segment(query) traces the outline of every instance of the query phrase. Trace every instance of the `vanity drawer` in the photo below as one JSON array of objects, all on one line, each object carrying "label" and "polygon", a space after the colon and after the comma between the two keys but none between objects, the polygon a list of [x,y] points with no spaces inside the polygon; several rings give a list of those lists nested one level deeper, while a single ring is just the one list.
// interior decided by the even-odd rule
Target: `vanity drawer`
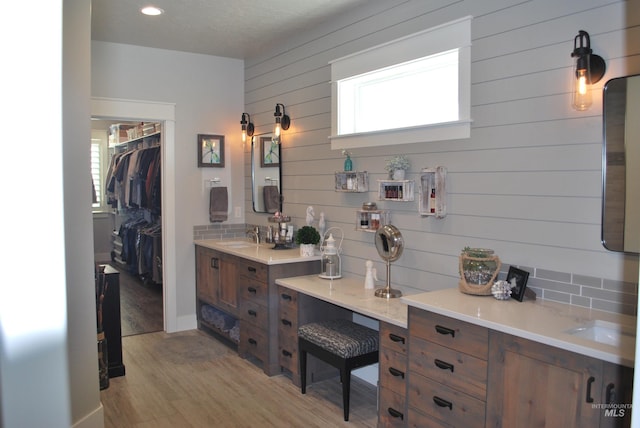
[{"label": "vanity drawer", "polygon": [[412,357],[409,363],[410,373],[417,373],[425,376],[440,383],[467,393],[481,400],[486,400],[487,368],[487,361],[477,358],[455,350],[438,345],[417,337],[413,337],[411,344]]},{"label": "vanity drawer", "polygon": [[245,321],[241,320],[240,325],[240,340],[238,346],[239,353],[242,357],[246,357],[248,355],[253,355],[264,363],[267,361],[268,351],[268,338],[265,330]]},{"label": "vanity drawer", "polygon": [[297,319],[298,303],[298,294],[296,291],[288,289],[282,286],[278,286],[278,297],[279,307],[281,310],[285,310],[290,313],[294,313],[294,314]]},{"label": "vanity drawer", "polygon": [[406,425],[407,419],[404,394],[400,395],[384,387],[379,387],[379,407],[378,411],[379,417],[379,427],[405,427]]},{"label": "vanity drawer", "polygon": [[240,275],[245,276],[256,281],[267,282],[268,274],[268,266],[264,264],[244,259],[241,259],[238,266]]},{"label": "vanity drawer", "polygon": [[416,336],[437,344],[466,353],[485,360],[487,359],[488,351],[488,329],[462,321],[419,309],[414,307],[409,307],[409,323],[412,339]]},{"label": "vanity drawer", "polygon": [[380,334],[380,346],[387,348],[395,352],[406,355],[408,339],[408,333],[407,329],[391,324],[384,322],[380,322],[379,328]]},{"label": "vanity drawer", "polygon": [[418,374],[412,373],[409,381],[408,398],[412,412],[414,406],[419,405],[418,415],[411,413],[409,418],[410,426],[430,426],[430,424],[422,425],[413,419],[420,417],[419,413],[423,413],[431,418],[435,418],[451,426],[469,428],[485,426],[485,402],[472,397],[466,394],[436,382]]},{"label": "vanity drawer", "polygon": [[240,276],[240,285],[241,301],[246,301],[248,300],[266,306],[268,305],[268,287],[266,283],[255,280],[245,276]]},{"label": "vanity drawer", "polygon": [[379,352],[379,366],[380,372],[379,374],[380,386],[388,388],[398,394],[405,396],[407,373],[407,360],[406,356],[383,347]]},{"label": "vanity drawer", "polygon": [[292,377],[297,377],[299,372],[297,337],[295,341],[291,338],[287,337],[285,338],[281,338],[279,342],[278,352],[278,356],[280,365],[292,373]]},{"label": "vanity drawer", "polygon": [[258,304],[253,301],[247,300],[243,300],[241,304],[240,317],[244,320],[261,328],[263,328],[267,325],[268,321],[268,311],[266,307]]}]

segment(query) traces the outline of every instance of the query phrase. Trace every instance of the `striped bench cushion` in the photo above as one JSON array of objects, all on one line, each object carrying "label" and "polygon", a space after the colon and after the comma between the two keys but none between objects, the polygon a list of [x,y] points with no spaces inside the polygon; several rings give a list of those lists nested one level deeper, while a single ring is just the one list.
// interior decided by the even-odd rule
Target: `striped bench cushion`
[{"label": "striped bench cushion", "polygon": [[343,358],[349,358],[373,352],[378,351],[379,341],[377,331],[362,325],[347,320],[337,319],[332,320],[307,324],[299,327],[298,336],[323,348]]}]

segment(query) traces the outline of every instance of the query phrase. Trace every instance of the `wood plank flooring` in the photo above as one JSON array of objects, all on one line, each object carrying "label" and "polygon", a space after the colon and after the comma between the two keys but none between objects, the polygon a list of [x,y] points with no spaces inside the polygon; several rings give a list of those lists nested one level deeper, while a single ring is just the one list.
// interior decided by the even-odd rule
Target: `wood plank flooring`
[{"label": "wood plank flooring", "polygon": [[267,377],[257,365],[239,357],[235,351],[200,330],[171,334],[161,332],[123,337],[123,347],[126,376],[110,379],[110,387],[100,392],[105,418],[105,428],[133,428],[280,427],[324,428],[329,427],[375,427],[377,423],[376,408],[376,388],[352,376],[350,422],[343,421],[341,385],[338,377],[309,385],[305,395],[284,375]]},{"label": "wood plank flooring", "polygon": [[119,271],[121,323],[122,337],[127,336],[145,333],[163,331],[163,293],[162,284],[147,283],[138,277],[129,273],[124,269],[114,264],[113,266]]}]

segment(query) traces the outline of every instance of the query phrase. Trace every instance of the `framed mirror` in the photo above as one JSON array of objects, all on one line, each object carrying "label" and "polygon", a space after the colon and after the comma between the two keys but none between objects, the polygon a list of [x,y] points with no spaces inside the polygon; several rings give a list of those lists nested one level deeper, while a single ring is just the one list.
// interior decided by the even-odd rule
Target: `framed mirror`
[{"label": "framed mirror", "polygon": [[603,108],[603,122],[604,140],[602,170],[603,191],[602,206],[602,243],[607,250],[637,254],[640,253],[640,167],[640,121],[640,75],[611,79],[604,85]]},{"label": "framed mirror", "polygon": [[277,211],[282,211],[281,182],[281,158],[280,145],[275,141],[273,133],[257,134],[252,137],[251,162],[252,188],[252,199],[254,212],[263,213],[274,213]]}]

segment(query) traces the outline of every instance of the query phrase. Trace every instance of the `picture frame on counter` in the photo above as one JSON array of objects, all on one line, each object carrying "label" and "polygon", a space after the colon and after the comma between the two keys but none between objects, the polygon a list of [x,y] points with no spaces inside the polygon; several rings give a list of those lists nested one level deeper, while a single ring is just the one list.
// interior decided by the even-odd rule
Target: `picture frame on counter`
[{"label": "picture frame on counter", "polygon": [[512,288],[512,292],[511,297],[522,303],[526,293],[526,285],[528,281],[529,272],[510,266],[507,276],[506,281],[511,283],[514,278],[516,286]]},{"label": "picture frame on counter", "polygon": [[225,167],[224,139],[224,135],[202,134],[198,134],[197,141],[198,167]]}]

